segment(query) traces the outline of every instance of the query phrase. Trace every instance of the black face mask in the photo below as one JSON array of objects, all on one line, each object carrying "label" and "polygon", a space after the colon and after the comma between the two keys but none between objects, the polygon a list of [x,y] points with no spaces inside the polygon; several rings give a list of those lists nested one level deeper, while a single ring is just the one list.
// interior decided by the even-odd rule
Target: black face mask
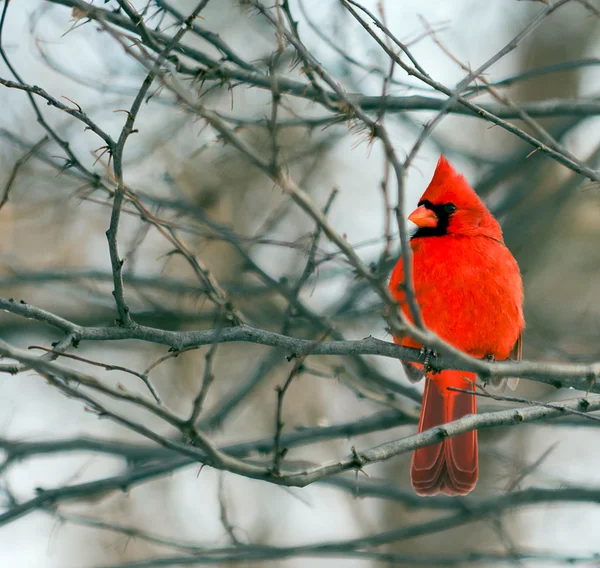
[{"label": "black face mask", "polygon": [[438,219],[438,224],[434,227],[426,227],[420,228],[411,236],[411,240],[417,238],[439,236],[448,235],[447,231],[450,217],[456,210],[456,206],[451,203],[436,205],[433,204],[427,200],[423,200],[418,203],[418,206],[423,206],[429,210],[433,211],[436,215]]}]

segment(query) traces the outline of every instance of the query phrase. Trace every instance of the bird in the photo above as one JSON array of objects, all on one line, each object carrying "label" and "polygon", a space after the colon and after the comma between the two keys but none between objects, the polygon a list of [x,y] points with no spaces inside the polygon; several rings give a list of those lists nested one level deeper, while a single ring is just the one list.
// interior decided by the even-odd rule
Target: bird
[{"label": "bird", "polygon": [[[524,325],[522,277],[516,260],[504,242],[500,225],[464,177],[441,154],[430,183],[409,218],[417,227],[410,239],[415,297],[425,327],[453,346],[473,357],[492,360],[520,359]],[[412,456],[410,474],[411,484],[418,495],[428,496],[444,493],[452,496],[468,494],[475,488],[479,474],[478,443],[477,431],[473,430],[415,450]],[[403,362],[408,379],[414,382],[426,376],[418,429],[418,433],[476,412],[475,373],[456,370],[442,370],[437,372],[420,364]],[[390,276],[389,290],[407,319],[414,322],[405,294],[403,260],[401,256]],[[408,336],[394,336],[395,344],[422,349],[426,347]],[[453,392],[449,387],[469,392]]]}]

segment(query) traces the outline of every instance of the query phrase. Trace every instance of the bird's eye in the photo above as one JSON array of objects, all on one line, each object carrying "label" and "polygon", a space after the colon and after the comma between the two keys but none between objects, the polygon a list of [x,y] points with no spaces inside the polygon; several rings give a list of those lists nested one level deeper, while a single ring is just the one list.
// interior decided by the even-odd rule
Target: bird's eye
[{"label": "bird's eye", "polygon": [[456,207],[454,204],[450,203],[444,205],[444,211],[449,214],[451,214],[455,212],[457,208]]}]

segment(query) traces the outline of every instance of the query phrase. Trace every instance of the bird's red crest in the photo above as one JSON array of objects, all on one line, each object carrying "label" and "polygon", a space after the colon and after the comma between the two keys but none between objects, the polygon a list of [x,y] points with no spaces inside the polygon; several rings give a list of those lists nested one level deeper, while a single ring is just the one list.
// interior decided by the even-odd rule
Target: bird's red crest
[{"label": "bird's red crest", "polygon": [[430,201],[431,203],[436,204],[451,202],[458,206],[461,205],[466,208],[477,207],[475,208],[484,207],[482,202],[474,191],[469,185],[464,176],[458,173],[442,154],[439,159],[432,179],[421,199]]},{"label": "bird's red crest", "polygon": [[431,183],[443,184],[442,183],[459,175],[448,161],[442,153],[439,159]]}]

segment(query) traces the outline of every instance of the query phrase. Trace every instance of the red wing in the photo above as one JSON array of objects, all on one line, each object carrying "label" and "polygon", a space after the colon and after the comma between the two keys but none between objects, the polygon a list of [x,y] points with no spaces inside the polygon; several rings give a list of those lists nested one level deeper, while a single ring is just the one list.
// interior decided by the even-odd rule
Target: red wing
[{"label": "red wing", "polygon": [[522,332],[520,332],[516,342],[509,356],[509,359],[517,361],[521,361],[522,359]]},{"label": "red wing", "polygon": [[[507,386],[512,390],[516,390],[519,382],[519,378],[513,377],[505,377],[503,378],[494,378],[487,384],[496,392],[504,392]],[[509,359],[512,360],[518,361],[522,360],[522,332],[520,332],[516,342],[509,355]]]}]

